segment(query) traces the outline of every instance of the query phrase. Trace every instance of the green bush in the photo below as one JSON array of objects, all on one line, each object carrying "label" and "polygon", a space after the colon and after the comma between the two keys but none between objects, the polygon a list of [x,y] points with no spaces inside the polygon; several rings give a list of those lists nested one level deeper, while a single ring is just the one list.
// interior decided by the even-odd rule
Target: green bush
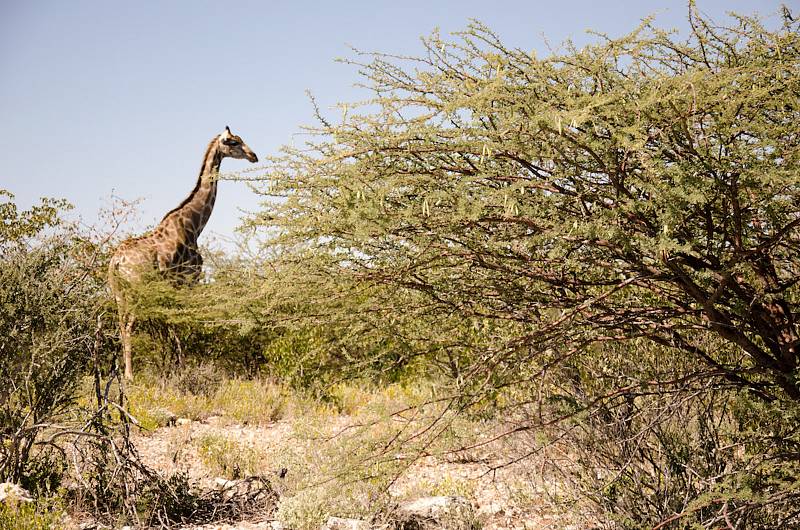
[{"label": "green bush", "polygon": [[56,433],[70,423],[76,414],[77,393],[82,377],[90,368],[101,350],[107,351],[108,341],[102,330],[102,312],[106,299],[102,283],[98,283],[83,262],[85,248],[69,229],[59,225],[57,203],[46,201],[29,211],[17,212],[12,202],[0,204],[3,222],[0,226],[0,480],[20,482],[32,490],[52,490],[58,485],[63,466],[50,464],[64,460],[57,446],[51,443]]},{"label": "green bush", "polygon": [[57,530],[63,527],[66,514],[58,503],[44,502],[40,502],[36,504],[30,503],[25,503],[18,506],[8,506],[4,504],[0,504],[0,528],[11,530]]}]

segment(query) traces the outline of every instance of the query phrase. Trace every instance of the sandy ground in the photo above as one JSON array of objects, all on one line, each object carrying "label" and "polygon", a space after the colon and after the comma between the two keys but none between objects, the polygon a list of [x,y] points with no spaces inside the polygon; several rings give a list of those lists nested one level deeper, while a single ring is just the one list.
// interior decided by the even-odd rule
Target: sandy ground
[{"label": "sandy ground", "polygon": [[[543,482],[537,475],[536,466],[530,462],[491,471],[492,465],[502,460],[503,455],[488,452],[478,458],[458,459],[451,457],[447,460],[430,457],[419,461],[393,485],[390,491],[399,499],[408,498],[428,485],[446,480],[456,483],[470,485],[469,498],[484,529],[565,529],[577,530],[591,527],[580,514],[557,512],[547,500],[560,493],[557,484]],[[232,424],[226,418],[215,416],[201,422],[179,419],[175,426],[160,428],[153,432],[137,436],[135,442],[141,456],[146,464],[163,473],[187,472],[191,479],[207,487],[213,487],[216,477],[202,463],[196,441],[209,435],[225,437],[262,451],[298,442],[289,421],[281,421],[265,426],[255,426]],[[253,530],[275,528],[270,513],[233,525],[215,524],[190,527],[196,529]],[[333,419],[338,425],[347,426],[347,417]]]}]

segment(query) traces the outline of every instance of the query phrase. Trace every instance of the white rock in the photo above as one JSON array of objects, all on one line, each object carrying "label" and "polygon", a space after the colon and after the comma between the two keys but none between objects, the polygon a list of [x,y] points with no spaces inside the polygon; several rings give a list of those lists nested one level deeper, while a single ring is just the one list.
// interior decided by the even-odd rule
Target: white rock
[{"label": "white rock", "polygon": [[217,489],[222,489],[231,488],[237,485],[237,481],[231,480],[226,479],[221,477],[218,477],[214,479],[215,486],[216,484]]},{"label": "white rock", "polygon": [[0,503],[13,504],[23,502],[34,502],[29,492],[17,484],[5,482],[0,484]]},{"label": "white rock", "polygon": [[366,521],[349,518],[329,517],[325,524],[321,528],[321,530],[370,530],[370,524]]},{"label": "white rock", "polygon": [[192,424],[192,420],[188,418],[178,418],[176,421],[176,425],[180,426]]},{"label": "white rock", "polygon": [[462,497],[452,496],[436,496],[434,497],[426,497],[401,503],[397,510],[401,515],[412,518],[431,519],[435,520],[444,517],[456,515],[465,516],[473,514],[473,508],[470,502],[466,499]]}]

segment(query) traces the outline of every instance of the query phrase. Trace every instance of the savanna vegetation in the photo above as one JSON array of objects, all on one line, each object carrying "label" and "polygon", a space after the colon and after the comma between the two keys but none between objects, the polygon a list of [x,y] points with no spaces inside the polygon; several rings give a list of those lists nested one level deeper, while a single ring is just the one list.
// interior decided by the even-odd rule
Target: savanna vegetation
[{"label": "savanna vegetation", "polygon": [[[756,17],[734,15],[722,26],[699,15],[691,5],[689,35],[668,33],[647,22],[621,39],[597,33],[593,44],[578,48],[569,43],[543,57],[504,45],[500,37],[476,21],[451,38],[432,33],[419,56],[355,53],[351,60],[371,97],[360,103],[342,103],[335,118],[316,108],[317,124],[307,128],[303,147],[285,147],[250,184],[265,202],[242,226],[255,253],[207,256],[207,280],[189,289],[154,281],[135,294],[140,323],[134,350],[146,373],[126,388],[118,376],[113,307],[103,284],[103,263],[116,235],[88,233],[59,221],[60,203],[50,201],[20,213],[6,194],[0,207],[0,368],[2,404],[0,479],[22,483],[40,499],[31,510],[0,513],[45,528],[62,513],[84,511],[99,519],[162,526],[267,512],[291,528],[316,528],[330,515],[353,516],[403,527],[393,516],[399,480],[419,462],[430,457],[473,462],[496,474],[535,462],[538,485],[509,492],[515,503],[543,502],[588,528],[779,528],[800,525],[800,330],[798,326],[800,262],[800,135],[800,33],[789,12],[771,29]],[[230,480],[258,477],[258,491],[218,493],[197,488],[185,475],[157,473],[139,459],[133,439],[179,418],[265,426],[281,420],[295,442],[258,447],[212,432],[181,441],[215,474]],[[420,488],[431,494],[475,495],[476,482],[443,476]],[[452,527],[475,528],[480,518],[452,522]]]}]

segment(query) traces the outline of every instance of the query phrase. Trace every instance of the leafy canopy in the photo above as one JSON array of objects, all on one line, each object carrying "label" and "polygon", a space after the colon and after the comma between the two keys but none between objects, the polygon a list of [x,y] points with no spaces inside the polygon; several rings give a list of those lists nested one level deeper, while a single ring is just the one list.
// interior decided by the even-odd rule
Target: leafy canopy
[{"label": "leafy canopy", "polygon": [[[799,146],[800,42],[796,25],[787,16],[783,27],[771,32],[754,17],[735,16],[731,27],[720,27],[691,13],[692,33],[684,41],[645,22],[630,35],[614,39],[598,34],[598,43],[542,58],[523,50],[507,48],[487,27],[475,22],[449,42],[436,33],[424,40],[424,54],[415,58],[363,53],[364,61],[354,61],[373,97],[360,105],[342,104],[343,117],[335,124],[321,117],[304,148],[290,148],[276,161],[262,192],[271,199],[253,223],[271,226],[275,246],[327,256],[326,276],[350,277],[419,293],[440,313],[517,324],[519,331],[492,360],[500,364],[510,351],[576,351],[599,342],[644,339],[697,357],[709,376],[720,376],[769,400],[780,394],[798,401],[798,279],[800,275],[800,190],[797,177]],[[709,330],[729,346],[709,349],[703,337]]]}]

